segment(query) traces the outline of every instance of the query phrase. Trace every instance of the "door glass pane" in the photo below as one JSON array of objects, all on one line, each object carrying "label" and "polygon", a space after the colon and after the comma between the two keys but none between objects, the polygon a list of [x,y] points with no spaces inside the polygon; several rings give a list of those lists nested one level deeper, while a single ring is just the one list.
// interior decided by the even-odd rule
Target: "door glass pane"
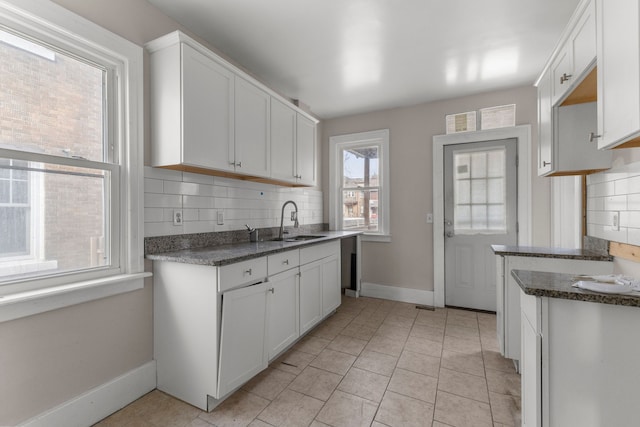
[{"label": "door glass pane", "polygon": [[453,151],[454,169],[454,183],[453,187],[454,195],[454,234],[481,234],[506,233],[505,175],[506,171],[505,158],[505,148],[494,148],[483,151]]},{"label": "door glass pane", "polygon": [[9,33],[0,30],[0,104],[2,108],[2,125],[0,129],[0,147],[17,149],[67,157],[75,156],[97,161],[104,161],[103,126],[105,115],[103,109],[105,99],[104,90],[105,70],[66,54],[56,51]]}]

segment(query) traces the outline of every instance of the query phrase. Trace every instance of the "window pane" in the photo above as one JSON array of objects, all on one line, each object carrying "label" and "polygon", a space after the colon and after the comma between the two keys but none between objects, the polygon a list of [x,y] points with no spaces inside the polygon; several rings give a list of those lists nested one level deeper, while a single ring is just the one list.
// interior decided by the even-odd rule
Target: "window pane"
[{"label": "window pane", "polygon": [[506,232],[506,209],[505,205],[497,205],[493,206],[488,206],[488,226],[489,230]]},{"label": "window pane", "polygon": [[10,203],[10,181],[8,180],[0,180],[0,204]]},{"label": "window pane", "polygon": [[472,228],[476,230],[485,230],[487,227],[487,205],[474,205],[471,210],[472,220],[471,219],[472,224]]},{"label": "window pane", "polygon": [[360,190],[358,191],[343,191],[342,197],[343,211],[343,230],[357,230],[378,231],[378,208],[379,194],[378,190]]},{"label": "window pane", "polygon": [[471,198],[470,193],[471,195],[470,180],[458,180],[454,188],[455,196],[455,200],[457,204],[468,204],[471,202]]},{"label": "window pane", "polygon": [[50,164],[33,163],[29,167],[40,170],[27,172],[28,181],[13,181],[14,189],[17,183],[26,196],[19,198],[22,204],[4,205],[0,213],[0,233],[11,237],[1,239],[0,256],[0,282],[42,273],[42,269],[51,274],[98,267],[111,263],[108,256],[109,242],[106,223],[109,210],[107,193],[110,186],[110,172],[99,170]]},{"label": "window pane", "polygon": [[28,228],[29,208],[21,208],[2,206],[0,208],[0,237],[0,261],[2,257],[11,256],[15,256],[24,255],[29,253],[29,232]]},{"label": "window pane", "polygon": [[469,153],[454,153],[454,161],[456,176],[457,179],[466,179],[470,178],[470,174],[471,160]]},{"label": "window pane", "polygon": [[28,185],[27,181],[14,181],[12,187],[12,198],[11,202],[15,204],[27,204],[29,199]]},{"label": "window pane", "polygon": [[0,147],[11,148],[68,157],[75,156],[98,161],[104,161],[103,148],[104,97],[103,86],[105,71],[73,57],[53,51],[0,30],[0,58],[0,104],[2,108],[2,125],[0,129]]},{"label": "window pane", "polygon": [[454,212],[454,228],[456,232],[463,230],[467,230],[471,228],[471,207],[467,205],[460,206],[456,206]]},{"label": "window pane", "polygon": [[347,149],[343,150],[343,187],[374,187],[379,186],[379,156],[378,147],[375,146],[371,147],[367,147]]},{"label": "window pane", "polygon": [[487,171],[487,157],[486,152],[475,152],[471,154],[471,178],[482,178],[486,177]]},{"label": "window pane", "polygon": [[490,151],[488,153],[488,177],[505,177],[505,150],[503,147],[502,149]]}]

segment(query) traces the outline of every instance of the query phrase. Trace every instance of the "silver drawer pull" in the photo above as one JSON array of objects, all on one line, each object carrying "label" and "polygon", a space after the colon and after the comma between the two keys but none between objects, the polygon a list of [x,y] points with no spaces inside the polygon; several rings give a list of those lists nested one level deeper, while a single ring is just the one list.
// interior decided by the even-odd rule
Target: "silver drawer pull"
[{"label": "silver drawer pull", "polygon": [[274,288],[270,288],[269,291],[269,293],[270,291],[273,295],[275,292]]},{"label": "silver drawer pull", "polygon": [[287,259],[281,262],[283,263],[281,264],[285,265],[289,265],[289,260]]},{"label": "silver drawer pull", "polygon": [[590,132],[589,135],[589,142],[593,142],[595,139],[600,138],[601,138],[601,135],[598,135],[593,132]]},{"label": "silver drawer pull", "polygon": [[551,162],[543,161],[543,167],[545,167],[551,165]]},{"label": "silver drawer pull", "polygon": [[251,268],[249,269],[244,271],[244,274],[247,274],[252,275],[252,270]]},{"label": "silver drawer pull", "polygon": [[572,75],[564,73],[560,78],[560,84],[564,84],[563,83],[568,81],[572,76]]}]

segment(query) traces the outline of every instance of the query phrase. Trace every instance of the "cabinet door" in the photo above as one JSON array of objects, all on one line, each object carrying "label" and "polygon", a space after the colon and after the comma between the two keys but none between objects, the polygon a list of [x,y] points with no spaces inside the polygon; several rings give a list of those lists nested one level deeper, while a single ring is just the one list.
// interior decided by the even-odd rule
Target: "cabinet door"
[{"label": "cabinet door", "polygon": [[569,45],[567,43],[550,65],[551,79],[551,86],[552,94],[551,102],[553,106],[566,94],[573,80],[572,72],[573,68],[572,59],[572,53]]},{"label": "cabinet door", "polygon": [[521,316],[521,333],[522,339],[521,343],[522,347],[521,352],[521,391],[522,401],[521,414],[523,427],[540,427],[542,418],[541,405],[542,396],[541,387],[542,367],[541,369],[542,356],[541,347],[542,339],[530,322],[526,315],[522,311]]},{"label": "cabinet door", "polygon": [[538,145],[538,175],[544,175],[551,172],[553,150],[552,148],[553,138],[551,92],[551,86],[550,73],[548,70],[538,84],[538,134],[539,138]]},{"label": "cabinet door", "polygon": [[340,263],[337,254],[323,260],[322,269],[322,292],[323,318],[339,307],[341,303]]},{"label": "cabinet door", "polygon": [[268,327],[267,331],[268,347],[268,359],[271,360],[299,337],[299,332],[299,273],[297,268],[295,268],[270,278],[268,300]]},{"label": "cabinet door", "polygon": [[579,79],[596,58],[596,47],[597,43],[596,38],[595,0],[588,4],[570,37],[571,49],[573,53],[573,77],[570,81]]},{"label": "cabinet door", "polygon": [[[233,73],[201,53],[186,44],[182,44],[182,118],[183,122],[182,163],[200,167],[227,170],[234,170],[230,163],[233,158],[233,108],[234,78]],[[164,102],[178,102],[174,100],[164,100]]]},{"label": "cabinet door", "polygon": [[267,367],[267,361],[265,344],[266,324],[266,307],[268,283],[259,284],[223,293],[222,298],[222,309],[220,347],[219,382],[218,396],[222,397],[242,384]]},{"label": "cabinet door", "polygon": [[296,172],[298,183],[311,186],[316,184],[316,127],[315,123],[298,113],[297,116],[297,126],[296,133],[297,135]]},{"label": "cabinet door", "polygon": [[296,119],[297,115],[296,111],[274,98],[271,98],[271,178],[292,182],[296,181],[295,175],[296,175],[295,165],[296,157]]},{"label": "cabinet door", "polygon": [[304,265],[300,267],[300,334],[305,333],[318,323],[322,318],[322,260]]},{"label": "cabinet door", "polygon": [[270,125],[269,121],[270,97],[267,93],[240,77],[236,76],[235,83],[235,162],[236,172],[246,174],[264,177],[270,177]]},{"label": "cabinet door", "polygon": [[640,36],[640,3],[636,0],[598,0],[597,20],[598,24],[597,75],[598,132],[600,136],[597,148],[611,148],[637,136],[640,131]]}]

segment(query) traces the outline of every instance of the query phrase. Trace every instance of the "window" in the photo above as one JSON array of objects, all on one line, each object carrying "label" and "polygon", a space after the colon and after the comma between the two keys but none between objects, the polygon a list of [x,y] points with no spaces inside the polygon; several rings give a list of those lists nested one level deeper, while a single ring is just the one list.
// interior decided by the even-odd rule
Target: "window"
[{"label": "window", "polygon": [[22,11],[10,5],[0,5],[0,237],[0,296],[93,280],[109,280],[143,272],[140,228],[142,206],[138,200],[142,177],[140,130],[136,122],[140,112],[142,51],[139,47],[120,39],[52,3],[46,2]]},{"label": "window", "polygon": [[503,234],[507,231],[505,189],[505,158],[506,152],[505,147],[480,151],[457,150],[453,152],[454,182],[454,227],[456,234],[474,234],[478,233]]},{"label": "window", "polygon": [[332,229],[347,230],[362,230],[368,240],[388,241],[390,237],[389,220],[389,162],[388,158],[389,134],[388,129],[354,134],[330,137],[330,224]]}]

